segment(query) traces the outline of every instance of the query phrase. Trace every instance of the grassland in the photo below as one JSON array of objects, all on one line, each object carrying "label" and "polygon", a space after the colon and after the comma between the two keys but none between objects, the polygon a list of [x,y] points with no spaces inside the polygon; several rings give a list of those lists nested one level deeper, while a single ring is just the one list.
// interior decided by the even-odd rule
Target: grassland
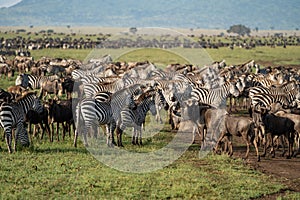
[{"label": "grassland", "polygon": [[[19,148],[17,152],[10,155],[7,152],[6,145],[2,138],[2,129],[0,135],[0,199],[249,199],[264,196],[262,195],[277,193],[288,188],[281,181],[272,177],[252,169],[240,159],[232,159],[227,157],[210,154],[203,158],[199,158],[199,149],[198,145],[192,145],[180,158],[170,165],[154,172],[141,174],[120,172],[105,165],[94,158],[80,142],[77,148],[72,147],[72,139],[68,138],[64,141],[49,143],[47,137],[42,141],[35,138],[31,140],[33,145],[29,148]],[[36,60],[43,56],[51,57],[70,58],[84,60],[95,55],[111,54],[114,59],[124,61],[141,61],[148,60],[162,67],[170,63],[193,63],[201,66],[212,61],[225,59],[227,64],[240,64],[252,59],[261,64],[280,65],[300,65],[300,47],[276,48],[258,47],[250,50],[236,48],[232,50],[226,48],[214,49],[174,49],[170,50],[152,49],[136,49],[110,50],[106,49],[88,50],[79,50],[47,49],[32,51],[32,55]],[[131,145],[129,136],[124,138],[125,149],[136,152],[148,152],[162,147],[175,135],[167,128],[151,138],[147,139],[144,146],[138,147]],[[1,77],[0,83],[2,89],[14,84],[14,79],[8,80]],[[300,199],[300,194],[292,191],[286,193],[284,199]]]},{"label": "grassland", "polygon": [[[98,161],[80,144],[78,148],[71,147],[72,142],[68,137],[67,141],[50,143],[46,141],[42,141],[34,140],[34,148],[20,150],[12,155],[8,155],[3,142],[0,143],[3,148],[1,153],[0,174],[1,177],[0,182],[1,187],[0,194],[1,199],[29,199],[33,198],[44,199],[140,199],[166,199],[170,198],[189,199],[247,199],[260,196],[264,194],[276,193],[285,187],[275,180],[259,172],[253,170],[243,164],[242,160],[235,160],[231,159],[226,156],[220,156],[210,155],[203,159],[198,158],[199,150],[197,146],[191,146],[189,150],[178,160],[163,169],[154,172],[141,174],[119,172],[106,166]],[[125,139],[125,145],[130,147],[130,141]],[[143,147],[137,147],[147,149],[151,148],[151,144]]]},{"label": "grassland", "polygon": [[[232,50],[228,48],[210,49],[187,49],[179,48],[162,50],[162,49],[153,50],[147,49],[95,49],[91,50],[87,49],[82,49],[78,50],[74,49],[67,50],[63,49],[45,49],[32,51],[32,56],[37,59],[46,56],[56,58],[70,58],[82,60],[85,60],[90,57],[111,54],[114,59],[125,61],[133,61],[136,56],[138,56],[136,60],[143,61],[148,60],[154,63],[166,64],[175,63],[182,63],[186,62],[201,66],[207,65],[214,61],[218,61],[225,59],[227,64],[240,64],[248,61],[254,59],[255,61],[263,66],[274,66],[283,65],[287,66],[292,65],[300,65],[300,58],[299,54],[300,50],[300,46],[288,46],[287,48],[277,47],[278,48],[262,47],[258,47],[249,50],[242,48],[236,48]],[[177,54],[176,59],[170,57],[171,54]]]}]

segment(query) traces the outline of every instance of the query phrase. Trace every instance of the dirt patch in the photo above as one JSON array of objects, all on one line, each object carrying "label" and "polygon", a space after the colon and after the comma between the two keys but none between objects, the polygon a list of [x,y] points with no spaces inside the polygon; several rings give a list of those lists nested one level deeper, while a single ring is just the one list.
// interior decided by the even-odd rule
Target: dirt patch
[{"label": "dirt patch", "polygon": [[[257,162],[257,158],[256,156],[255,149],[252,147],[250,151],[248,159],[244,161],[246,165],[267,175],[278,180],[287,187],[283,190],[279,191],[278,193],[264,196],[257,199],[275,199],[280,196],[284,196],[286,191],[300,192],[300,156],[299,154],[291,159],[286,158],[281,156],[281,150],[277,150],[275,158],[272,158],[270,154],[267,153],[266,157],[262,157],[260,162]],[[234,144],[234,151],[233,158],[242,158],[245,154],[246,150],[246,146],[237,146]],[[243,142],[238,139],[238,144],[243,144]],[[259,151],[262,152],[262,150]]]}]

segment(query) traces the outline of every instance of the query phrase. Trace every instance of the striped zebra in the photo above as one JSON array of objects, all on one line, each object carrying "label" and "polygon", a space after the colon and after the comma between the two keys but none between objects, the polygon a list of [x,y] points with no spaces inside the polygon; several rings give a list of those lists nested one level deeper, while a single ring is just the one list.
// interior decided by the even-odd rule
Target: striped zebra
[{"label": "striped zebra", "polygon": [[175,121],[179,121],[176,119],[174,119],[179,117],[178,114],[173,115],[175,114],[173,113],[178,113],[178,111],[180,107],[180,103],[181,103],[185,100],[190,98],[191,93],[192,89],[191,85],[184,82],[180,80],[170,80],[172,81],[164,80],[155,80],[155,87],[159,90],[161,90],[163,96],[168,105],[168,111],[169,125],[170,123],[173,130],[176,126],[176,125]]},{"label": "striped zebra", "polygon": [[98,83],[105,82],[106,80],[106,78],[104,77],[100,77],[93,75],[87,75],[85,76],[80,78],[80,82],[81,80],[82,84],[93,83]]},{"label": "striped zebra", "polygon": [[94,96],[99,92],[101,92],[105,91],[113,93],[123,88],[123,85],[120,85],[119,82],[115,82],[113,83],[102,84],[100,83],[88,83],[83,85],[83,92],[86,98],[90,98]]},{"label": "striped zebra", "polygon": [[154,90],[152,91],[148,91],[144,93],[140,96],[139,97],[136,102],[137,106],[134,110],[129,106],[131,105],[126,105],[121,111],[121,121],[120,126],[119,128],[123,131],[124,131],[126,127],[133,127],[132,140],[132,144],[137,145],[142,145],[142,125],[144,124],[146,116],[148,111],[150,111],[152,115],[156,115],[155,100],[155,96],[156,92]]},{"label": "striped zebra", "polygon": [[90,128],[101,125],[106,125],[107,127],[107,146],[111,146],[115,143],[113,137],[113,132],[115,129],[115,123],[113,118],[112,111],[110,104],[110,102],[101,102],[93,98],[85,98],[77,104],[76,111],[76,127],[74,139],[74,147],[77,147],[77,143],[78,133],[79,130],[82,130],[83,137],[85,146],[88,146],[87,138],[86,136]]},{"label": "striped zebra", "polygon": [[71,73],[72,78],[75,80],[81,79],[82,77],[89,76],[95,76],[101,72],[105,70],[105,67],[101,65],[99,66],[95,65],[97,64],[91,63],[84,66],[87,67],[88,65],[92,65],[88,67],[92,68],[90,70],[78,69],[73,70]]},{"label": "striped zebra", "polygon": [[131,86],[118,91],[113,94],[112,93],[111,102],[111,106],[114,120],[115,120],[117,128],[116,130],[117,136],[117,145],[119,146],[123,146],[121,136],[123,131],[120,129],[121,119],[121,111],[126,107],[135,108],[136,106],[134,102],[134,98],[143,93],[144,86],[140,84],[135,84]]},{"label": "striped zebra", "polygon": [[211,90],[204,88],[193,88],[191,94],[191,98],[203,104],[206,104],[217,108],[223,105],[226,105],[226,99],[229,95],[233,95],[235,97],[239,96],[239,94],[240,92],[235,84],[236,83],[228,82],[229,81],[226,82],[218,88],[210,89]]},{"label": "striped zebra", "polygon": [[29,141],[28,135],[25,127],[24,126],[26,113],[31,109],[36,111],[40,113],[42,112],[43,107],[38,98],[37,98],[35,93],[29,93],[18,99],[17,99],[15,103],[8,103],[4,102],[1,104],[0,111],[0,124],[4,129],[5,137],[9,153],[12,153],[11,145],[12,141],[12,129],[16,128],[15,143],[14,150],[16,150],[16,144],[19,139],[22,145],[24,145],[28,146],[30,142]]},{"label": "striped zebra", "polygon": [[18,94],[13,94],[8,92],[3,89],[0,88],[0,102],[8,102],[8,103],[12,102],[16,99],[17,95]]},{"label": "striped zebra", "polygon": [[292,82],[289,82],[280,86],[281,87],[271,87],[257,86],[249,88],[249,96],[250,98],[256,94],[260,94],[259,93],[263,94],[267,94],[280,95],[287,94],[293,91],[294,90],[299,88],[296,83],[295,81],[290,81]]},{"label": "striped zebra", "polygon": [[33,90],[34,89],[39,89],[41,87],[42,83],[48,81],[58,80],[60,79],[59,76],[55,75],[49,76],[37,76],[29,74],[20,74],[17,78],[15,82],[15,85],[20,85],[25,88],[29,88],[28,87]]},{"label": "striped zebra", "polygon": [[252,81],[254,86],[273,87],[271,86],[282,84],[282,80],[272,80],[264,76],[258,76],[254,77]]},{"label": "striped zebra", "polygon": [[282,106],[287,107],[293,106],[293,102],[289,99],[287,95],[275,95],[271,94],[259,93],[260,94],[256,94],[251,97],[251,107],[254,108],[258,105],[259,105],[265,108],[270,109],[270,106],[275,103],[280,103]]},{"label": "striped zebra", "polygon": [[157,89],[156,92],[154,102],[155,100],[156,114],[155,119],[156,121],[161,123],[161,124],[163,123],[162,119],[160,115],[160,111],[163,107],[166,111],[167,110],[169,109],[169,105],[166,100],[162,93],[163,92],[159,89]]},{"label": "striped zebra", "polygon": [[111,101],[111,97],[113,93],[105,91],[101,91],[103,92],[97,92],[94,96],[95,100],[99,101],[100,102],[109,102]]}]

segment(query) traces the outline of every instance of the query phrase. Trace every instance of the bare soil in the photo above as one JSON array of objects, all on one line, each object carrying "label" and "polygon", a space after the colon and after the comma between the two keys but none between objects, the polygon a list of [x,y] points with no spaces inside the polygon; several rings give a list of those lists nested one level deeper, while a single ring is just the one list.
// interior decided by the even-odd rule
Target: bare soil
[{"label": "bare soil", "polygon": [[[300,154],[290,159],[281,156],[282,152],[281,149],[277,150],[274,158],[269,154],[267,153],[266,157],[261,157],[261,161],[257,162],[256,152],[253,146],[251,148],[248,159],[244,160],[245,164],[256,170],[257,170],[275,179],[280,181],[280,182],[287,187],[283,190],[277,193],[261,197],[257,199],[276,199],[277,197],[284,196],[287,191],[300,192]],[[237,138],[233,144],[234,148],[233,158],[240,158],[244,157],[246,150],[246,146],[242,145],[243,146],[237,146],[243,144],[243,142],[241,139]],[[262,152],[262,149],[259,150]]]}]

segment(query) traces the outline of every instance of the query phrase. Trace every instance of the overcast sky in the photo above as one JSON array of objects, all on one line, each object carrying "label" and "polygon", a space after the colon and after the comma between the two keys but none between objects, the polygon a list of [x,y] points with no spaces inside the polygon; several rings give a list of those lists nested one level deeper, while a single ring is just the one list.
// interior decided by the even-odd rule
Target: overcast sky
[{"label": "overcast sky", "polygon": [[22,0],[0,0],[0,8],[3,7],[8,7],[13,5],[21,1]]}]

